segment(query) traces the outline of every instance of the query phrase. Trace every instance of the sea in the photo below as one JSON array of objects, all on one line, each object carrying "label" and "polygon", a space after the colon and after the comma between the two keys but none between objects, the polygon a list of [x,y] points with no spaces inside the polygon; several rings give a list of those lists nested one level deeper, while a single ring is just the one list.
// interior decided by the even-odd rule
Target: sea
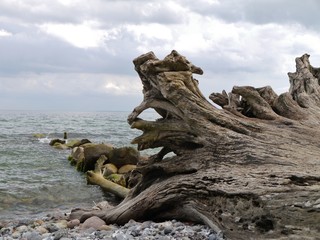
[{"label": "sea", "polygon": [[[49,145],[50,140],[58,138],[62,139],[64,132],[68,132],[68,139],[87,139],[95,143],[110,143],[116,147],[129,146],[137,147],[130,144],[131,140],[141,134],[140,130],[131,129],[126,119],[130,112],[60,112],[38,111],[0,111],[0,220],[11,220],[43,217],[50,213],[68,211],[74,208],[91,208],[97,203],[105,200],[114,201],[113,196],[102,191],[99,186],[88,185],[84,173],[77,172],[75,167],[70,165],[67,159],[72,150],[57,150]],[[155,119],[155,112],[145,112],[143,119]],[[141,155],[149,155],[151,152],[142,152]],[[39,139],[34,134],[44,134]]]}]

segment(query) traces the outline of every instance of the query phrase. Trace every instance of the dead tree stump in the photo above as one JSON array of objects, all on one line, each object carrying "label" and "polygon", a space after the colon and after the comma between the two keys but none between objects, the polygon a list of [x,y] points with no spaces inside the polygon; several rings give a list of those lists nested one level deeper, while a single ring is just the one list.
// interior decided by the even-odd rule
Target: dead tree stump
[{"label": "dead tree stump", "polygon": [[[251,87],[234,87],[231,92],[213,93],[209,98],[223,109],[217,108],[207,101],[198,88],[198,81],[193,78],[193,74],[202,74],[202,70],[175,51],[173,51],[161,61],[151,52],[134,59],[135,69],[142,81],[144,98],[141,104],[135,108],[127,119],[132,128],[138,128],[144,133],[132,141],[141,149],[162,147],[161,151],[152,157],[148,165],[138,168],[143,176],[141,181],[118,206],[110,210],[90,212],[82,216],[82,220],[95,214],[110,223],[124,224],[131,219],[140,220],[152,220],[177,219],[205,223],[217,231],[221,231],[227,239],[315,239],[320,236],[320,125],[320,69],[312,67],[309,62],[309,54],[296,59],[296,73],[289,73],[290,85],[289,91],[278,96],[270,87],[257,88]],[[155,121],[146,121],[139,118],[139,114],[150,107],[162,117]],[[175,156],[165,157],[168,152],[173,152]]]}]

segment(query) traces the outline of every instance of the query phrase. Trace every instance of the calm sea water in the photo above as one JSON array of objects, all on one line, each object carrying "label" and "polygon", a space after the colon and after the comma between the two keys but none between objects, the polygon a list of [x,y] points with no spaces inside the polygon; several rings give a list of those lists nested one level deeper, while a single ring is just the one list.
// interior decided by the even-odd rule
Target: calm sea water
[{"label": "calm sea water", "polygon": [[[67,157],[71,150],[56,150],[49,146],[50,139],[57,138],[63,138],[63,132],[68,132],[68,139],[79,139],[86,138],[96,143],[110,143],[117,147],[128,146],[133,138],[139,135],[139,131],[131,129],[126,120],[129,112],[54,112],[0,111],[0,220],[17,219],[35,217],[59,210],[66,210],[77,207],[92,207],[94,203],[104,200],[108,200],[108,196],[103,193],[98,186],[87,185],[85,175],[76,171],[74,167],[70,166]],[[144,119],[155,119],[155,113],[144,113]],[[36,133],[43,133],[46,137],[38,139],[32,136]]]}]

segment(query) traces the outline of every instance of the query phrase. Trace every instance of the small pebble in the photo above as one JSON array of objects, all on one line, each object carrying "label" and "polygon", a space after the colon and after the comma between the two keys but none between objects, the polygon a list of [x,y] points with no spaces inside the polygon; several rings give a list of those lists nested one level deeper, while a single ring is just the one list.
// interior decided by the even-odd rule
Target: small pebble
[{"label": "small pebble", "polygon": [[[108,225],[101,219],[97,217],[92,217],[88,219],[81,225],[79,219],[75,219],[68,221],[65,220],[64,214],[57,214],[54,216],[50,216],[40,220],[13,222],[1,223],[0,232],[0,240],[79,240],[107,239],[112,240],[150,240],[154,239],[161,240],[200,240],[204,239],[213,240],[224,240],[220,236],[214,233],[211,229],[204,225],[185,223],[175,220],[156,223],[151,221],[138,222],[131,219],[127,224],[120,226],[114,224]],[[57,219],[59,215],[63,219]]]},{"label": "small pebble", "polygon": [[75,227],[80,225],[80,223],[79,219],[74,219],[68,222],[67,223],[67,227],[71,229],[73,229]]},{"label": "small pebble", "polygon": [[114,227],[110,225],[104,225],[100,226],[98,230],[103,231],[103,230],[106,231],[110,231],[114,229]]},{"label": "small pebble", "polygon": [[105,221],[104,221],[98,217],[94,216],[89,218],[83,223],[82,228],[83,229],[87,229],[92,228],[96,229],[96,230],[100,228],[101,226],[106,225]]}]

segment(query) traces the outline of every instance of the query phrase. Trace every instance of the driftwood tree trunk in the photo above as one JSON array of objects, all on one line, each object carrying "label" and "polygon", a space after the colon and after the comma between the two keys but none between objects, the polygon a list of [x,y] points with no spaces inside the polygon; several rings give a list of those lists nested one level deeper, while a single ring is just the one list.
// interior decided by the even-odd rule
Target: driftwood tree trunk
[{"label": "driftwood tree trunk", "polygon": [[[123,224],[131,219],[140,220],[160,220],[172,218],[205,223],[217,231],[221,231],[227,239],[304,239],[314,239],[320,236],[320,131],[319,127],[320,115],[320,70],[311,66],[307,54],[296,59],[296,73],[289,73],[290,83],[290,91],[279,96],[270,88],[234,87],[231,93],[212,93],[210,99],[223,108],[217,108],[208,102],[199,90],[197,80],[193,78],[193,74],[202,74],[202,70],[191,63],[177,52],[173,51],[161,61],[151,52],[136,58],[134,63],[143,85],[144,101],[128,116],[128,121],[132,128],[143,130],[142,135],[132,141],[137,144],[139,149],[162,147],[161,151],[150,159],[150,163],[139,168],[143,176],[142,180],[119,205],[110,210],[92,212],[82,216],[82,220],[92,215],[96,215],[111,223]],[[146,121],[138,118],[139,114],[149,108],[154,108],[162,118],[155,121]],[[174,152],[175,156],[165,157],[168,152]]]}]

